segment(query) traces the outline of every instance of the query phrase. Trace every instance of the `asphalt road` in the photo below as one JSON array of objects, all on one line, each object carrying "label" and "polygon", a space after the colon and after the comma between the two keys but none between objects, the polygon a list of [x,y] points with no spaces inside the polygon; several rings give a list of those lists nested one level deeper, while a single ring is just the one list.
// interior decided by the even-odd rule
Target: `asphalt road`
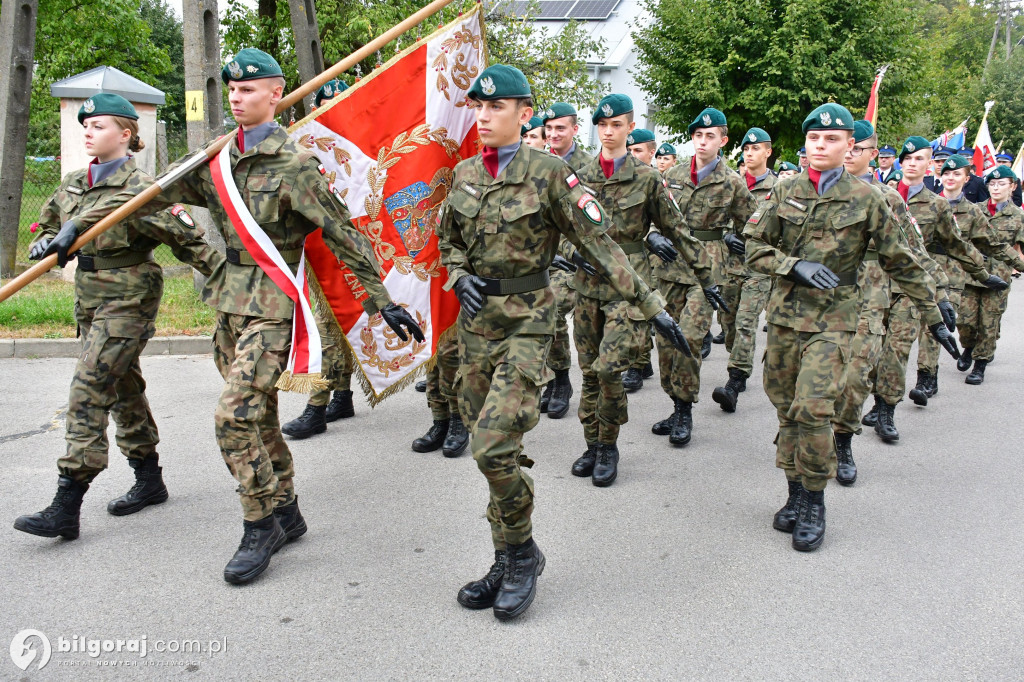
[{"label": "asphalt road", "polygon": [[[240,506],[215,442],[212,415],[221,385],[210,356],[144,358],[143,365],[162,438],[160,452],[171,500],[131,517],[110,517],[105,503],[131,486],[132,473],[118,452],[85,497],[80,540],[42,539],[12,530],[14,517],[44,508],[53,498],[72,360],[0,360],[0,494],[0,598],[0,679],[419,679],[988,679],[1022,678],[1024,554],[1020,427],[1024,386],[1021,293],[1013,293],[997,355],[982,387],[969,387],[948,357],[942,360],[939,395],[924,409],[904,401],[896,411],[900,444],[885,445],[870,431],[853,440],[861,477],[851,489],[831,484],[826,492],[828,534],[817,553],[800,554],[769,523],[787,494],[784,476],[774,466],[775,417],[757,369],[735,415],[723,414],[709,396],[726,378],[724,348],[716,345],[707,362],[692,444],[677,450],[648,430],[672,406],[655,381],[630,397],[631,421],[622,429],[620,478],[605,490],[568,474],[584,444],[574,410],[560,422],[546,418],[525,438],[538,493],[534,533],[548,560],[532,609],[515,622],[499,623],[489,611],[465,611],[454,599],[459,586],[486,573],[492,557],[485,512],[486,486],[472,459],[413,453],[408,445],[430,425],[423,395],[409,389],[373,411],[359,398],[355,418],[333,424],[325,435],[293,443],[300,504],[311,531],[276,555],[269,570],[254,584],[237,588],[222,581],[222,570],[241,537]],[[40,630],[51,642],[52,658],[40,671],[41,639],[27,639],[36,656],[24,673],[3,650],[24,629]],[[282,415],[290,419],[302,409],[302,396],[283,395]],[[105,641],[126,640],[121,653],[101,651]],[[126,651],[133,639],[147,654]]]}]

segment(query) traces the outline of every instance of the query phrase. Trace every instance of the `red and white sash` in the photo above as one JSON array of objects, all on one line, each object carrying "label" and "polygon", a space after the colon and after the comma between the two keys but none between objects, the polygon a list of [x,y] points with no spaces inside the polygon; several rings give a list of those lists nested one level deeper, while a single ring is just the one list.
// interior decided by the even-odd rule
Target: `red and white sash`
[{"label": "red and white sash", "polygon": [[308,284],[305,271],[305,251],[300,259],[297,272],[293,274],[271,239],[253,217],[240,194],[233,178],[229,145],[225,146],[210,165],[212,177],[218,195],[232,225],[247,251],[266,274],[294,303],[292,342],[287,366],[276,386],[285,391],[308,392],[326,389],[329,383],[321,375],[322,349],[320,335],[311,309]]}]

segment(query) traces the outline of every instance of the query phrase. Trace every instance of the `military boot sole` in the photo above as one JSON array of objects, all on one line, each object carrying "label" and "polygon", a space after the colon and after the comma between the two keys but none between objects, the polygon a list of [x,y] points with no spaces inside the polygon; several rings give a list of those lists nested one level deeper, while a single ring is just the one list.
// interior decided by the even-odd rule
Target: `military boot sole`
[{"label": "military boot sole", "polygon": [[979,377],[974,375],[969,375],[965,380],[965,384],[972,385],[981,385],[984,381],[984,377],[982,376]]},{"label": "military boot sole", "polygon": [[[498,620],[505,621],[511,620],[517,617],[527,610],[535,598],[537,586],[537,582],[534,580],[534,587],[524,601],[515,608],[509,611],[494,609],[493,613]],[[542,574],[546,564],[546,558],[542,553],[538,562],[538,566],[536,574],[538,578]]]},{"label": "military boot sole", "polygon": [[288,425],[283,426],[281,430],[283,434],[287,435],[292,438],[298,440],[304,439],[326,432],[327,428],[326,423],[315,426],[311,429],[299,429],[289,428]]},{"label": "military boot sole", "polygon": [[169,494],[165,486],[162,489],[144,498],[140,498],[130,504],[122,506],[117,505],[119,498],[108,503],[107,510],[109,514],[117,516],[124,516],[136,513],[148,506],[153,505],[161,504],[165,502],[169,499]]},{"label": "military boot sole", "polygon": [[14,528],[20,531],[42,537],[52,538],[57,537],[61,537],[68,540],[73,540],[78,538],[80,534],[80,530],[79,525],[70,526],[66,526],[56,529],[43,528],[35,527],[19,518],[14,523]]},{"label": "military boot sole", "polygon": [[973,364],[973,357],[970,355],[961,355],[961,358],[957,360],[956,366],[958,371],[965,372],[969,370]]},{"label": "military boot sole", "polygon": [[876,433],[884,443],[893,443],[899,441],[900,438],[898,433],[896,434],[886,434],[884,435],[876,430]]},{"label": "military boot sole", "polygon": [[653,434],[661,436],[666,436],[670,435],[671,431],[674,426],[674,422],[671,417],[670,418],[657,422],[652,426],[651,430]]},{"label": "military boot sole", "polygon": [[712,397],[713,401],[719,404],[722,410],[728,413],[734,413],[736,408],[737,398],[731,395],[730,392],[723,387],[716,387],[713,392]]}]

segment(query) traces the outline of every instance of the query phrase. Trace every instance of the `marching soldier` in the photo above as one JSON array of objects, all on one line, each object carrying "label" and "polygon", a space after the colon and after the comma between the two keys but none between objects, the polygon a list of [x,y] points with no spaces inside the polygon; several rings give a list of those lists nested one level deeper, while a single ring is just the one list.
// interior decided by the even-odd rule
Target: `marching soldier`
[{"label": "marching soldier", "polygon": [[86,99],[78,113],[88,155],[94,156],[87,169],[70,172],[41,211],[39,236],[29,251],[34,261],[55,253],[62,267],[78,255],[78,266],[75,273],[75,316],[84,345],[72,379],[66,421],[66,454],[58,460],[58,489],[52,504],[41,512],[16,518],[14,528],[37,536],[76,539],[79,535],[80,506],[91,481],[108,465],[107,416],[112,413],[116,426],[116,442],[134,471],[136,482],[126,494],[108,503],[107,510],[112,515],[128,515],[169,499],[159,464],[157,427],[147,401],[139,357],[155,331],[155,322],[163,289],[162,269],[154,260],[153,248],[162,242],[169,245],[176,257],[208,276],[223,257],[203,241],[191,218],[182,206],[146,219],[135,216],[122,221],[74,254],[67,254],[78,235],[80,215],[113,200],[123,202],[141,192],[152,181],[129,154],[145,147],[138,134],[138,115],[132,104],[118,94],[102,93]]},{"label": "marching soldier", "polygon": [[[1012,166],[1014,159],[1011,154],[1004,152],[994,155],[998,165],[1010,167],[1012,171]],[[1011,200],[1013,204],[1019,207],[1022,205],[1022,191],[1021,184],[1018,179],[1016,186],[1011,196]]]},{"label": "marching soldier", "polygon": [[452,191],[445,202],[438,230],[442,260],[450,275],[445,287],[454,288],[462,307],[458,320],[460,364],[463,375],[463,409],[470,432],[472,453],[490,488],[487,512],[496,557],[487,575],[462,587],[457,600],[468,609],[492,608],[497,619],[506,620],[519,616],[531,605],[546,560],[532,537],[533,481],[521,470],[534,464],[523,453],[523,434],[537,425],[540,387],[551,378],[545,363],[555,329],[556,303],[547,272],[563,235],[577,248],[572,259],[578,267],[592,267],[603,274],[626,302],[637,306],[658,331],[671,336],[682,349],[687,347],[678,326],[663,309],[663,299],[633,271],[621,249],[605,233],[611,226],[599,204],[564,161],[521,144],[519,129],[533,114],[530,87],[523,73],[499,63],[484,69],[467,94],[476,103],[477,126],[483,147],[480,155],[460,162],[455,168]]},{"label": "marching soldier", "polygon": [[668,143],[663,143],[658,148],[655,154],[655,161],[658,171],[663,175],[672,167],[676,164],[677,158],[677,153],[675,147]]},{"label": "marching soldier", "polygon": [[799,174],[800,170],[799,167],[792,163],[787,161],[782,161],[779,165],[778,176],[778,180],[782,180]]},{"label": "marching soldier", "polygon": [[521,127],[522,139],[529,146],[542,151],[546,149],[546,143],[544,121],[540,116],[534,116]]},{"label": "marching soldier", "polygon": [[924,179],[925,187],[931,191],[938,194],[942,192],[942,184],[940,180],[941,169],[946,159],[953,155],[956,151],[944,146],[941,146],[933,152],[931,167]]},{"label": "marching soldier", "polygon": [[847,173],[841,164],[854,143],[854,118],[844,106],[829,103],[816,108],[803,122],[810,164],[807,172],[778,185],[750,218],[745,228],[747,264],[755,270],[777,277],[768,308],[769,329],[764,371],[764,389],[777,410],[779,425],[776,465],[784,470],[790,490],[786,505],[775,514],[773,527],[792,534],[792,547],[802,552],[819,548],[825,533],[824,488],[835,475],[836,460],[831,423],[861,306],[856,274],[873,237],[879,256],[879,263],[925,311],[926,322],[950,353],[958,356],[955,340],[951,337],[933,300],[935,292],[930,277],[914,260],[900,233],[900,228],[880,193]]},{"label": "marching soldier", "polygon": [[469,440],[469,434],[462,420],[458,398],[460,387],[457,376],[459,367],[458,345],[456,336],[452,334],[440,342],[434,357],[434,362],[427,372],[427,399],[433,421],[432,425],[425,435],[413,441],[411,450],[422,453],[431,452],[441,449],[444,457],[451,458],[457,457],[465,451]]},{"label": "marching soldier", "polygon": [[635,128],[630,134],[629,139],[627,139],[627,150],[636,160],[645,165],[653,167],[655,154],[657,146],[655,135],[652,131],[644,128]]},{"label": "marching soldier", "polygon": [[[973,203],[982,204],[988,201],[989,195],[986,185],[985,180],[977,175],[977,168],[971,165],[971,175],[964,189],[965,198]],[[975,151],[973,147],[964,147],[957,151],[957,154],[967,159],[973,161]]]}]

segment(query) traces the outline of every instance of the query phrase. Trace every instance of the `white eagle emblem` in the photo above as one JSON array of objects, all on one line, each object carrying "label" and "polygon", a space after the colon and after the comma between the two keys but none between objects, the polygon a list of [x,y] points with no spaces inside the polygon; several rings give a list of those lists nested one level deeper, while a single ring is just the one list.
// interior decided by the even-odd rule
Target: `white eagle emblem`
[{"label": "white eagle emblem", "polygon": [[94,101],[90,98],[85,101],[83,105],[83,110],[87,113],[93,113],[95,110],[95,105]]},{"label": "white eagle emblem", "polygon": [[748,137],[750,142],[756,142],[756,135],[753,133],[751,133]]},{"label": "white eagle emblem", "polygon": [[480,83],[481,89],[485,95],[492,95],[496,91],[496,87],[492,78],[488,77],[482,79]]},{"label": "white eagle emblem", "polygon": [[250,73],[256,73],[259,71],[259,67],[258,67],[254,65],[249,65],[245,69]]},{"label": "white eagle emblem", "polygon": [[237,61],[232,61],[228,66],[229,72],[233,78],[240,78],[242,75],[242,71],[240,66]]},{"label": "white eagle emblem", "polygon": [[528,122],[523,125],[524,130],[528,131],[532,129],[532,125]]},{"label": "white eagle emblem", "polygon": [[333,89],[332,87],[329,83],[324,86],[324,92],[325,96],[329,97],[333,96]]},{"label": "white eagle emblem", "polygon": [[911,142],[907,142],[905,146],[907,151],[910,152],[914,152],[916,148],[915,149],[915,145]]},{"label": "white eagle emblem", "polygon": [[707,126],[710,126],[712,122],[711,116],[708,114],[704,114],[702,119],[704,124]]},{"label": "white eagle emblem", "polygon": [[822,112],[820,115],[821,124],[826,126],[830,125],[832,121],[831,116],[828,112]]},{"label": "white eagle emblem", "polygon": [[631,145],[635,144],[634,139],[634,137],[630,134],[627,138],[627,145]]},{"label": "white eagle emblem", "polygon": [[554,118],[555,116],[555,112],[553,109],[549,109],[545,112],[545,116],[548,118]]},{"label": "white eagle emblem", "polygon": [[607,104],[602,105],[601,110],[605,116],[609,117],[613,115],[614,111],[610,104],[606,103]]}]

